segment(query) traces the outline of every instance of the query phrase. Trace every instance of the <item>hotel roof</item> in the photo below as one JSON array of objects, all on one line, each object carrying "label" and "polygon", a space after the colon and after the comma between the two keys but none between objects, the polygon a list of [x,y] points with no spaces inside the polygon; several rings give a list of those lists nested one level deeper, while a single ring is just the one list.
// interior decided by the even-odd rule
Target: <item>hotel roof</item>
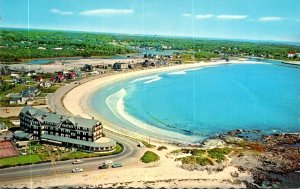
[{"label": "hotel roof", "polygon": [[75,126],[84,128],[88,128],[92,129],[99,121],[98,120],[81,118],[81,117],[72,116],[68,116],[62,115],[47,111],[45,111],[41,109],[37,109],[30,106],[25,106],[21,111],[21,112],[30,116],[36,117],[39,121],[43,121],[53,123],[57,126],[60,126],[61,123],[65,121],[68,121],[75,125]]}]

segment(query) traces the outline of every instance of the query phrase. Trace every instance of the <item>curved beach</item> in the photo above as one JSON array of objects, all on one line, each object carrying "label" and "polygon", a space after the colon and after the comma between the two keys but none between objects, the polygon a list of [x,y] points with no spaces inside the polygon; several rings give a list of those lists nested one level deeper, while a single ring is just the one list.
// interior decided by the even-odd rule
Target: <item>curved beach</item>
[{"label": "curved beach", "polygon": [[[107,118],[97,112],[93,112],[93,110],[90,106],[90,101],[94,93],[102,88],[113,84],[122,80],[128,79],[136,77],[141,77],[153,74],[190,69],[203,67],[204,66],[213,66],[223,64],[241,63],[245,60],[234,60],[236,61],[225,62],[227,61],[206,62],[202,62],[191,64],[187,64],[165,67],[134,71],[122,73],[117,73],[112,75],[106,76],[101,77],[85,83],[79,85],[67,93],[62,101],[65,107],[68,111],[74,115],[78,115],[85,118],[95,118],[101,121],[106,129],[136,138],[143,139],[149,139],[147,133],[143,134],[128,130],[110,122]],[[160,141],[168,142],[171,140],[160,137],[156,137],[155,140]]]}]

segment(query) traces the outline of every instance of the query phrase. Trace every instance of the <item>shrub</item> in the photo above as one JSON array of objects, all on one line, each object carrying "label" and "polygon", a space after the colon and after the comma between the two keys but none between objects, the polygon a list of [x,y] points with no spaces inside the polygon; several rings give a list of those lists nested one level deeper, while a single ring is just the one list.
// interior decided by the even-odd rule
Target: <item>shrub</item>
[{"label": "shrub", "polygon": [[146,151],[142,157],[141,156],[141,161],[145,163],[149,163],[154,162],[159,160],[160,158],[158,155],[151,151]]},{"label": "shrub", "polygon": [[177,160],[181,160],[182,164],[197,164],[203,166],[207,165],[211,165],[213,164],[211,160],[205,157],[198,157],[192,156],[188,156],[186,157],[180,158]]},{"label": "shrub", "polygon": [[229,154],[231,151],[231,149],[227,148],[214,148],[216,149],[212,149],[208,151],[208,155],[209,157],[217,159],[217,160],[221,161],[225,160],[225,155]]},{"label": "shrub", "polygon": [[156,149],[159,151],[163,150],[167,150],[167,147],[165,146],[160,146]]}]

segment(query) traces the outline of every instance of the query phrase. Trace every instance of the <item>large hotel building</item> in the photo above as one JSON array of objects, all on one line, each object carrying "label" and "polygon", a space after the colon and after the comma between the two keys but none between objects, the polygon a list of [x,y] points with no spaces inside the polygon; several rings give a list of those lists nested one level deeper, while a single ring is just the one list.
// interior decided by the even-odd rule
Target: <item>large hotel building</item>
[{"label": "large hotel building", "polygon": [[43,142],[52,143],[63,146],[77,148],[82,149],[88,151],[111,151],[115,149],[116,145],[116,141],[105,137],[103,137],[103,128],[102,124],[98,120],[81,118],[82,117],[60,115],[53,112],[48,111],[44,109],[37,109],[29,106],[25,106],[21,111],[19,115],[20,121],[20,125],[21,131],[15,132],[15,137],[18,138],[26,137]]}]

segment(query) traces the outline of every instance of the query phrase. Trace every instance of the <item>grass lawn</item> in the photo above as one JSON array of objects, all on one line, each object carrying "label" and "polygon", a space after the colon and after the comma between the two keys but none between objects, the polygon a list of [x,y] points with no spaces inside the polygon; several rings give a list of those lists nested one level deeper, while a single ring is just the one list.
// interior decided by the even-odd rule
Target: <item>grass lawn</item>
[{"label": "grass lawn", "polygon": [[141,156],[141,161],[145,163],[149,163],[154,162],[159,160],[160,158],[158,155],[151,151],[146,151],[142,157]]},{"label": "grass lawn", "polygon": [[[14,126],[11,122],[12,118],[13,119],[15,120],[19,118],[17,117],[8,117],[6,118],[0,118],[0,123],[3,123],[10,128],[14,127]],[[2,106],[1,111],[5,111],[5,108],[3,107]]]},{"label": "grass lawn", "polygon": [[58,85],[52,85],[51,87],[47,88],[41,88],[41,92],[44,93],[53,93],[55,92],[60,88],[62,87]]},{"label": "grass lawn", "polygon": [[0,159],[0,164],[6,166],[20,165],[27,164],[32,164],[37,163],[42,161],[38,155],[26,155],[22,156],[14,157],[4,158]]},{"label": "grass lawn", "polygon": [[[26,152],[30,151],[31,155],[25,155],[16,157],[4,158],[0,159],[0,167],[3,166],[13,166],[18,165],[31,164],[50,161],[53,160],[60,161],[58,160],[63,160],[78,159],[85,158],[98,157],[112,155],[120,153],[124,150],[124,148],[122,144],[117,143],[116,148],[113,152],[91,153],[80,151],[62,151],[57,148],[59,147],[51,146],[46,146],[33,142],[29,145],[29,149],[25,151],[20,151],[22,152]],[[53,149],[58,149],[54,152]]]}]

